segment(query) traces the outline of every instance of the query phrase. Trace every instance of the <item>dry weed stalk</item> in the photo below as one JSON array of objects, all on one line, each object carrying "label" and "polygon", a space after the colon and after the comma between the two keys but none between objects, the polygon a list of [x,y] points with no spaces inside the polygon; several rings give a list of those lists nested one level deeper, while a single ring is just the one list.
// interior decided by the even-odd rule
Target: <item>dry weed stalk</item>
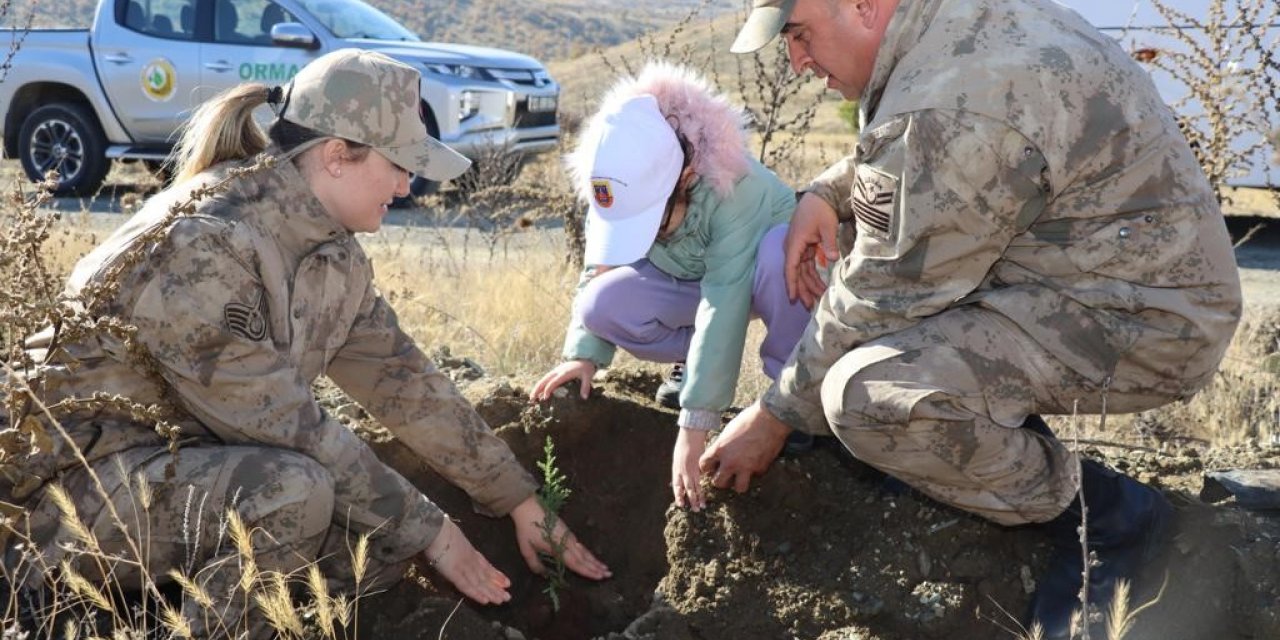
[{"label": "dry weed stalk", "polygon": [[0,64],[0,82],[3,82],[12,66],[12,61],[24,42],[34,23],[36,2],[30,2],[25,17],[12,21],[8,20],[14,11],[13,0],[0,0],[0,24],[10,23],[16,25],[10,32],[10,41],[8,50]]},{"label": "dry weed stalk", "polygon": [[696,18],[710,4],[709,0],[705,0],[692,9],[667,32],[665,38],[660,38],[659,34],[652,32],[644,34],[637,39],[639,58],[636,62],[620,56],[615,60],[602,51],[598,51],[601,61],[613,76],[636,76],[645,63],[650,60],[666,60],[686,67],[697,68],[701,66],[693,63],[696,53],[694,45],[687,41],[682,44],[678,44],[681,35],[685,33]]},{"label": "dry weed stalk", "polygon": [[[1138,45],[1134,51],[1135,57],[1166,73],[1186,87],[1188,94],[1172,105],[1180,115],[1180,123],[1204,171],[1212,183],[1220,202],[1230,202],[1223,189],[1228,181],[1270,161],[1267,146],[1272,145],[1271,153],[1280,153],[1271,137],[1280,125],[1280,36],[1268,36],[1268,29],[1280,23],[1280,5],[1272,0],[1210,0],[1204,18],[1175,9],[1167,0],[1151,0],[1167,25],[1154,29],[1160,35],[1169,37],[1181,47],[1177,50]],[[1269,178],[1274,200],[1280,207],[1280,182]]]},{"label": "dry weed stalk", "polygon": [[566,263],[580,265],[585,245],[580,229],[581,207],[566,183],[561,186],[526,184],[495,184],[473,192],[460,206],[463,215],[484,235],[488,249],[488,260],[492,263],[502,245],[506,257],[506,240],[544,221],[564,221],[566,232]]},{"label": "dry weed stalk", "polygon": [[601,52],[601,60],[613,75],[636,75],[643,64],[650,60],[666,60],[692,69],[707,77],[713,86],[726,90],[736,90],[748,115],[750,130],[758,135],[759,145],[756,155],[761,162],[775,171],[794,162],[806,143],[806,137],[812,127],[820,98],[806,98],[801,95],[807,79],[792,72],[784,41],[780,38],[774,45],[749,54],[733,56],[734,72],[728,83],[721,76],[715,57],[715,30],[711,29],[712,51],[703,58],[698,52],[697,43],[687,41],[678,45],[680,37],[709,3],[705,1],[692,10],[661,40],[652,34],[639,38],[639,60],[629,60],[620,55],[616,60]]}]

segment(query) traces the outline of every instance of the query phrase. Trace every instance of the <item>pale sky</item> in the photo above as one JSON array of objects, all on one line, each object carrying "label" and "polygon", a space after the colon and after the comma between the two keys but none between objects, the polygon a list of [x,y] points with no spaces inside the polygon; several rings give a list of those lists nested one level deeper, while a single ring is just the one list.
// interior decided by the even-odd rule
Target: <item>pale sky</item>
[{"label": "pale sky", "polygon": [[[1153,47],[1158,49],[1185,50],[1185,45],[1167,32],[1142,30],[1141,27],[1166,26],[1167,22],[1154,7],[1153,0],[1055,0],[1075,10],[1096,26],[1105,29],[1135,28],[1122,38],[1122,46],[1130,50],[1140,47]],[[1148,66],[1159,92],[1171,104],[1177,104],[1184,114],[1194,116],[1201,112],[1199,102],[1183,103],[1179,100],[1188,94],[1187,88],[1165,71]],[[1261,156],[1270,154],[1259,154],[1252,166],[1230,179],[1232,183],[1252,186],[1280,183],[1280,170],[1272,171]],[[1160,0],[1167,6],[1201,21],[1207,18],[1210,0]],[[1226,56],[1240,58],[1236,61],[1246,66],[1257,66],[1257,52],[1236,44]],[[1258,141],[1258,135],[1241,134],[1239,145],[1243,148]],[[1272,43],[1280,42],[1280,27],[1269,29],[1268,41]],[[1232,20],[1237,11],[1237,2],[1228,2],[1226,7],[1227,19]],[[1188,35],[1197,40],[1204,42],[1204,34],[1194,32]],[[1108,34],[1120,38],[1121,32],[1108,30]],[[1267,120],[1269,127],[1274,125],[1275,120]]]},{"label": "pale sky", "polygon": [[[1104,28],[1111,27],[1165,25],[1165,21],[1154,8],[1150,0],[1055,0],[1075,10],[1080,13],[1096,26]],[[1178,11],[1203,18],[1208,10],[1209,0],[1163,0],[1164,4]]]}]

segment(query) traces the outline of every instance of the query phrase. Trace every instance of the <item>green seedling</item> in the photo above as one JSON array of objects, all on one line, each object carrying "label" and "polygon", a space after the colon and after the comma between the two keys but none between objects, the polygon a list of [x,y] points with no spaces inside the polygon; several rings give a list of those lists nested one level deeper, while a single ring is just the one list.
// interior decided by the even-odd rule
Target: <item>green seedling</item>
[{"label": "green seedling", "polygon": [[547,570],[544,576],[548,583],[543,591],[551,598],[553,610],[558,612],[560,607],[559,592],[567,586],[566,568],[564,561],[564,553],[567,541],[564,536],[556,537],[555,530],[559,518],[558,514],[572,492],[567,485],[567,479],[558,467],[552,440],[549,435],[545,441],[543,459],[536,463],[541,472],[543,483],[538,492],[538,500],[544,510],[545,516],[539,526],[543,537],[552,552],[540,554]]}]

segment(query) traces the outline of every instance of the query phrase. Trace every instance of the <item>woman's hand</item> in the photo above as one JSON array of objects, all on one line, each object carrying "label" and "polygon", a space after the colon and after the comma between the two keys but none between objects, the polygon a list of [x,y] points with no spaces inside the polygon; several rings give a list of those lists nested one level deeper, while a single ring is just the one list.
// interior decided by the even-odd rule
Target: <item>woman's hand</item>
[{"label": "woman's hand", "polygon": [[508,577],[491,565],[485,556],[475,549],[460,529],[446,516],[439,534],[422,554],[430,565],[467,597],[480,604],[502,604],[511,599],[508,590],[512,584]]},{"label": "woman's hand", "polygon": [[681,508],[688,508],[695,512],[701,511],[705,506],[705,498],[701,485],[701,472],[699,466],[699,460],[705,449],[708,433],[703,431],[681,428],[673,451],[672,462],[672,477],[671,486],[676,504]]},{"label": "woman's hand", "polygon": [[[554,551],[542,527],[546,513],[536,496],[532,495],[511,511],[510,515],[515,525],[517,541],[521,554],[531,571],[541,576],[546,570],[537,554],[554,555]],[[567,527],[562,518],[557,517],[551,534],[552,539],[563,543],[563,559],[565,566],[582,577],[597,580],[611,577],[611,571],[586,548]]]},{"label": "woman's hand", "polygon": [[592,386],[592,379],[596,371],[596,367],[594,363],[588,360],[572,360],[562,363],[546,374],[535,384],[530,394],[530,399],[535,402],[548,400],[554,390],[571,380],[575,379],[579,380],[582,400],[588,399]]}]

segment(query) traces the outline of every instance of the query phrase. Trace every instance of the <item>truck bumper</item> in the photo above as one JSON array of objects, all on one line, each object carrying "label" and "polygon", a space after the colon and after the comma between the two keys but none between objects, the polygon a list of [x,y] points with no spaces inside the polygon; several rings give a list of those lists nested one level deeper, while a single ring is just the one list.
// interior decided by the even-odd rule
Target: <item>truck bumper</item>
[{"label": "truck bumper", "polygon": [[432,108],[441,141],[473,160],[480,162],[512,153],[526,154],[543,152],[557,148],[560,134],[558,115],[559,86],[553,82],[537,87],[521,85],[514,82],[494,82],[454,80],[429,74],[424,76],[422,88],[423,98]]},{"label": "truck bumper", "polygon": [[557,147],[560,133],[558,124],[538,127],[498,129],[465,133],[453,138],[443,137],[442,141],[464,155],[474,160],[510,153],[534,154],[552,150]]}]

